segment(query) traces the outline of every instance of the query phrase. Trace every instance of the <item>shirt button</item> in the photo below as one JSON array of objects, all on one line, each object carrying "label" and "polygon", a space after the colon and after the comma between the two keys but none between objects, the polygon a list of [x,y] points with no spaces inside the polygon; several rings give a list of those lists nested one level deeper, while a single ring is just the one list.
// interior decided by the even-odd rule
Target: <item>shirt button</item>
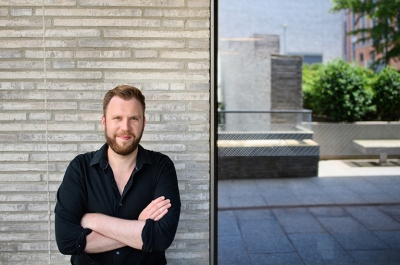
[{"label": "shirt button", "polygon": [[116,251],[116,254],[119,255],[121,253],[118,251]]},{"label": "shirt button", "polygon": [[122,203],[119,203],[120,208],[122,205]]}]

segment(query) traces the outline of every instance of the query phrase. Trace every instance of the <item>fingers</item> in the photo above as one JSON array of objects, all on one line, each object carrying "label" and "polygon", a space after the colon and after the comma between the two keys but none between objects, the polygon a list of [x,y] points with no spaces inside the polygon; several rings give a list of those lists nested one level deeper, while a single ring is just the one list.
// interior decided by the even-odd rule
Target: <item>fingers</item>
[{"label": "fingers", "polygon": [[138,219],[139,220],[153,219],[153,220],[157,221],[167,214],[168,210],[171,206],[170,200],[165,198],[164,196],[161,196],[154,200],[143,210]]},{"label": "fingers", "polygon": [[171,202],[170,204],[169,200],[165,200],[165,201],[159,203],[156,205],[160,207],[158,209],[157,207],[153,213],[152,212],[151,219],[152,219],[156,221],[160,220],[168,211],[168,210],[171,206]]}]

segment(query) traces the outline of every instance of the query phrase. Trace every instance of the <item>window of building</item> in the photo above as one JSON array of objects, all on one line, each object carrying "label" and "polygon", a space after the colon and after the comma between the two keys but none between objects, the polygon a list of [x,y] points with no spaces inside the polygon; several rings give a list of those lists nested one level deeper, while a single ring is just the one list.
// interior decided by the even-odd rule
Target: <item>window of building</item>
[{"label": "window of building", "polygon": [[360,53],[359,56],[359,61],[362,62],[364,61],[364,57],[363,53]]},{"label": "window of building", "polygon": [[375,61],[375,53],[376,52],[372,51],[370,53],[370,59],[371,61]]}]

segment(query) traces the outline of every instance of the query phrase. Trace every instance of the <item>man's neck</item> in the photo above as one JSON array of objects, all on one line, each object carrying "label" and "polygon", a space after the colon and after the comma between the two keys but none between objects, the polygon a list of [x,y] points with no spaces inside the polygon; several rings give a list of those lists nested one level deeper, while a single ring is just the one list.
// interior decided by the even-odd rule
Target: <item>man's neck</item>
[{"label": "man's neck", "polygon": [[133,169],[136,165],[137,160],[138,148],[131,153],[131,154],[124,156],[120,155],[116,153],[109,147],[108,148],[108,152],[107,150],[109,163],[112,169],[118,169],[118,171],[132,171]]}]

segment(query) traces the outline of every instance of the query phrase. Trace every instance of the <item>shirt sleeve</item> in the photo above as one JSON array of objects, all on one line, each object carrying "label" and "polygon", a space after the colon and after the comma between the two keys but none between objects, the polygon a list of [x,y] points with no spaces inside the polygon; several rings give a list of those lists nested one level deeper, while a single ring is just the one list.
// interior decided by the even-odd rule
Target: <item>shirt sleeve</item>
[{"label": "shirt sleeve", "polygon": [[172,161],[168,157],[164,156],[159,163],[157,168],[154,195],[154,199],[163,196],[171,201],[171,208],[169,209],[167,214],[158,221],[155,221],[151,219],[146,220],[145,226],[142,231],[142,238],[143,244],[142,251],[146,252],[159,251],[165,251],[172,243],[176,233],[178,225],[181,207],[180,197],[176,172]]},{"label": "shirt sleeve", "polygon": [[84,250],[86,246],[86,236],[92,232],[90,229],[84,229],[80,224],[82,218],[85,212],[87,198],[84,183],[82,179],[83,170],[80,169],[78,158],[75,158],[68,167],[65,173],[64,178],[57,192],[57,202],[55,208],[55,232],[57,245],[61,253],[69,255],[77,255],[84,254]]}]

